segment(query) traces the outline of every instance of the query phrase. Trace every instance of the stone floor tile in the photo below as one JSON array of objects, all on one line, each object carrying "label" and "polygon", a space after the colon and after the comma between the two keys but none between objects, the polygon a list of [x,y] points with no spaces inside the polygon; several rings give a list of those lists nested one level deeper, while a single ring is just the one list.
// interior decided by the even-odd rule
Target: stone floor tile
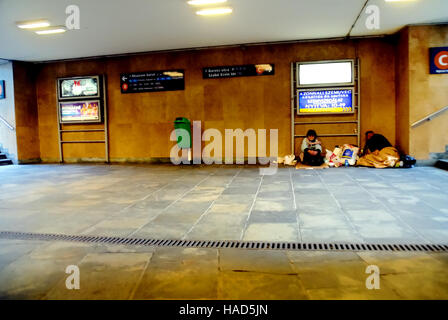
[{"label": "stone floor tile", "polygon": [[421,300],[444,300],[448,299],[448,274],[445,272],[422,272],[420,273],[390,274],[384,275],[381,279],[381,284],[396,291],[398,295],[404,299]]},{"label": "stone floor tile", "polygon": [[219,270],[222,271],[247,272],[272,273],[273,274],[295,274],[295,272],[290,264],[288,256],[285,251],[261,250],[242,250],[225,248],[219,250]]},{"label": "stone floor tile", "polygon": [[392,289],[388,288],[381,288],[381,284],[378,290],[373,289],[369,290],[362,286],[356,287],[332,288],[310,289],[306,290],[311,300],[397,300],[402,298],[397,292]]},{"label": "stone floor tile", "polygon": [[354,229],[348,228],[342,228],[333,229],[335,228],[321,229],[314,229],[300,228],[301,237],[303,242],[308,243],[364,243],[363,239]]},{"label": "stone floor tile", "polygon": [[274,241],[297,242],[298,240],[298,235],[297,224],[283,223],[252,223],[247,226],[244,236],[243,240],[250,241]]},{"label": "stone floor tile", "polygon": [[217,298],[221,300],[299,300],[308,299],[308,294],[299,280],[296,275],[288,275],[252,272],[235,272],[227,271],[219,273],[218,290],[218,294]]},{"label": "stone floor tile", "polygon": [[249,223],[297,223],[297,215],[296,211],[259,211],[253,210],[250,215]]},{"label": "stone floor tile", "polygon": [[255,201],[254,210],[263,211],[287,211],[294,210],[294,204],[292,198],[289,200],[270,200],[258,199]]},{"label": "stone floor tile", "polygon": [[78,265],[80,272],[80,290],[67,290],[64,277],[45,297],[45,299],[62,299],[67,300],[82,299],[95,300],[99,299],[103,300],[112,299],[129,299],[133,293],[133,291],[145,269],[153,253],[91,253],[87,255],[80,261]]},{"label": "stone floor tile", "polygon": [[76,265],[93,247],[85,244],[65,243],[52,243],[50,245],[39,247],[30,253],[19,258],[2,269],[0,273],[0,299],[42,299],[51,288],[62,278],[66,276],[65,271],[67,266],[72,265]]},{"label": "stone floor tile", "polygon": [[134,299],[216,299],[218,290],[218,258],[217,251],[213,249],[179,248],[163,248],[156,251],[152,257],[150,263],[143,276],[134,294]]},{"label": "stone floor tile", "polygon": [[299,214],[300,227],[306,229],[346,229],[351,227],[348,221],[344,216],[340,215],[319,215],[303,214]]}]

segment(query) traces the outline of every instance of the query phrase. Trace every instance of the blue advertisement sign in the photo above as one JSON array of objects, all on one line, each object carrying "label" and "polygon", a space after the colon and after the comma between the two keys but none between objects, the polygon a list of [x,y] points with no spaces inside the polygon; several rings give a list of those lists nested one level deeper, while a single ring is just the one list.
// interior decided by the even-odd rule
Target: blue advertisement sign
[{"label": "blue advertisement sign", "polygon": [[0,99],[5,99],[5,82],[4,80],[0,80]]},{"label": "blue advertisement sign", "polygon": [[330,89],[326,90],[299,91],[298,96],[298,114],[304,114],[329,113],[354,113],[353,104],[353,89]]},{"label": "blue advertisement sign", "polygon": [[429,54],[430,60],[430,74],[447,74],[448,72],[448,47],[437,47],[433,48],[430,48]]}]

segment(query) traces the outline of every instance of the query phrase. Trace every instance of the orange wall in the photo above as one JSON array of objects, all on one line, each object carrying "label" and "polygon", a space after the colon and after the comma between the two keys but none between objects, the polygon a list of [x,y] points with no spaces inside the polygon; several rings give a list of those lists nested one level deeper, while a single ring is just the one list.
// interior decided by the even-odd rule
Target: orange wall
[{"label": "orange wall", "polygon": [[[428,115],[448,105],[448,74],[429,75],[429,48],[433,47],[448,46],[448,25],[443,26],[421,26],[409,28],[409,86],[410,90],[409,113],[411,124]],[[418,159],[428,159],[429,153],[438,152],[444,152],[448,141],[447,129],[448,125],[448,112],[432,120],[432,121],[410,129],[410,151]]]},{"label": "orange wall", "polygon": [[433,75],[429,74],[429,47],[435,47],[448,46],[448,25],[431,26],[410,26],[400,32],[397,61],[399,74],[397,86],[397,131],[397,141],[402,150],[421,160],[430,159],[430,153],[444,152],[448,141],[446,133],[448,122],[448,113],[443,114],[429,122],[424,123],[411,129],[413,123],[448,105],[448,74],[439,74]]},{"label": "orange wall", "polygon": [[[328,60],[360,57],[361,63],[361,74],[362,132],[371,129],[382,133],[395,144],[395,45],[389,39],[378,39],[248,46],[244,47],[207,49],[181,52],[159,53],[120,57],[41,64],[37,77],[37,95],[40,154],[43,161],[57,161],[59,156],[57,130],[56,85],[55,81],[57,77],[103,74],[107,76],[110,152],[111,161],[149,161],[154,158],[167,158],[173,144],[169,139],[174,119],[182,115],[192,120],[201,120],[204,128],[217,128],[224,133],[224,129],[279,128],[279,155],[290,154],[290,64],[295,61]],[[185,69],[185,90],[181,91],[128,94],[120,94],[119,73],[164,69]],[[212,66],[247,64],[252,63],[275,63],[275,76],[202,80],[202,67]],[[97,159],[104,156],[104,146],[100,144],[64,145],[64,157],[66,161]],[[64,136],[64,139],[100,139],[102,134],[89,134]],[[332,148],[336,143],[353,142],[350,138],[323,141],[328,148]]]},{"label": "orange wall", "polygon": [[20,62],[13,62],[14,80],[14,90],[16,125],[17,147],[19,163],[29,163],[40,161],[39,134],[38,131],[38,113],[36,100],[35,77],[34,79],[33,65],[31,64]]},{"label": "orange wall", "polygon": [[396,111],[397,115],[396,120],[396,135],[397,147],[402,153],[410,154],[409,145],[410,123],[409,112],[409,45],[408,47],[409,33],[408,28],[404,28],[399,35],[399,39],[396,51],[396,96]]}]

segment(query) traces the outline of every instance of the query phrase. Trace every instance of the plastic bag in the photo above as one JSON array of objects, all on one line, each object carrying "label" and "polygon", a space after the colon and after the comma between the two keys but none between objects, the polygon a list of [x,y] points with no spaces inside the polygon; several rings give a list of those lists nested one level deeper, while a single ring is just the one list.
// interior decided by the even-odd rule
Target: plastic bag
[{"label": "plastic bag", "polygon": [[333,166],[337,167],[341,165],[341,160],[342,150],[341,148],[337,146],[329,157],[329,166]]},{"label": "plastic bag", "polygon": [[342,162],[346,163],[345,162],[345,160],[348,160],[349,165],[353,166],[354,165],[356,164],[358,152],[359,152],[359,148],[355,146],[347,144],[343,146],[343,150],[341,156]]},{"label": "plastic bag", "polygon": [[284,160],[284,164],[287,165],[294,165],[298,162],[295,159],[295,155],[293,154],[291,155],[286,155]]}]

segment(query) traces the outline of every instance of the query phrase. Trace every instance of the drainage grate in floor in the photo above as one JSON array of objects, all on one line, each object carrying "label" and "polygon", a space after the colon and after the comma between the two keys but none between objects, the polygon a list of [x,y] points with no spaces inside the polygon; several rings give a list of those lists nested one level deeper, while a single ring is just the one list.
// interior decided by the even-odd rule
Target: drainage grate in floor
[{"label": "drainage grate in floor", "polygon": [[260,250],[291,250],[314,251],[390,251],[413,252],[417,251],[434,252],[448,252],[448,245],[440,244],[376,244],[346,243],[306,243],[284,242],[242,241],[187,240],[148,239],[142,238],[109,237],[103,236],[68,235],[58,234],[32,233],[4,231],[0,231],[0,239],[29,240],[54,241],[66,241],[101,244],[124,245],[167,247],[211,248],[230,248]]}]

